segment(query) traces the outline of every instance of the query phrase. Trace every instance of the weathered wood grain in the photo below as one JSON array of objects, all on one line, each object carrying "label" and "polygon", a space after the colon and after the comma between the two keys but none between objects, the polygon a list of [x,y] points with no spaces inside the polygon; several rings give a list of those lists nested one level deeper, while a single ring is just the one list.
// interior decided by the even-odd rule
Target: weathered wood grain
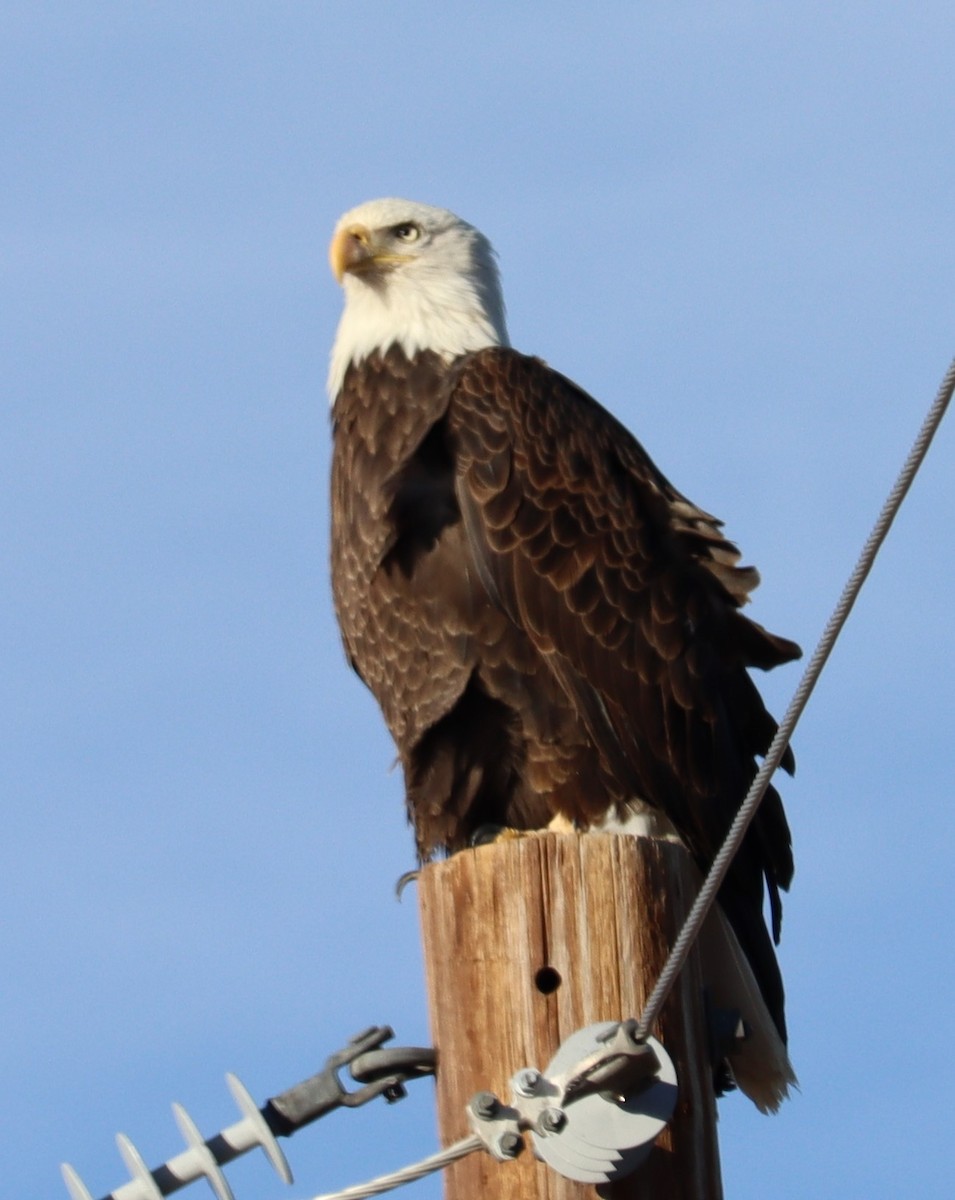
[{"label": "weathered wood grain", "polygon": [[[694,896],[685,851],[668,843],[625,836],[543,834],[501,841],[424,868],[418,883],[433,1038],[439,1054],[437,1097],[441,1141],[444,1146],[469,1133],[464,1107],[477,1090],[490,1090],[506,1101],[510,1076],[522,1066],[545,1067],[563,1040],[576,1030],[596,1022],[638,1016]],[[701,973],[694,954],[669,1000],[656,1033],[676,1062],[680,1092],[675,1117],[640,1170],[599,1193],[616,1199],[719,1200],[721,1191],[713,1096],[703,1021]],[[592,1200],[595,1189],[565,1180],[533,1158],[529,1147],[516,1162],[501,1164],[478,1152],[446,1172],[446,1200]],[[539,985],[553,983],[555,970],[561,982],[550,992]]]}]

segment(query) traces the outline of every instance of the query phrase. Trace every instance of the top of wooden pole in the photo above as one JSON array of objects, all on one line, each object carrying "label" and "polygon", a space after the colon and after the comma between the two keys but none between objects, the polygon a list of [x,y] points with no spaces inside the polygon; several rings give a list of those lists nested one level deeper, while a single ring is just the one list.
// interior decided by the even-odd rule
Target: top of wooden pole
[{"label": "top of wooden pole", "polygon": [[[418,883],[433,1038],[438,1051],[437,1095],[442,1145],[467,1134],[466,1104],[477,1091],[490,1090],[506,1101],[511,1077],[522,1067],[545,1068],[562,1042],[579,1028],[639,1015],[693,899],[697,885],[684,850],[655,840],[600,834],[568,835],[547,833],[505,840],[424,868]],[[662,1014],[657,1033],[678,1068],[679,1099],[672,1124],[661,1136],[647,1163],[631,1176],[601,1189],[602,1196],[716,1200],[721,1194],[708,1043],[702,1012],[702,982],[698,960],[693,954]],[[501,1164],[478,1153],[450,1168],[446,1176],[446,1200],[577,1200],[595,1195],[592,1187],[570,1182],[535,1160],[528,1149],[517,1162]]]}]

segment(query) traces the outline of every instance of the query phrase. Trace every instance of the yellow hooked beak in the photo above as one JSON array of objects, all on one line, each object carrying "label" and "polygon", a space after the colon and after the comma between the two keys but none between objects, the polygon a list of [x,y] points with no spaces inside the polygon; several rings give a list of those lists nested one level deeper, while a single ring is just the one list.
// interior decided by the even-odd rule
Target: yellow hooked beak
[{"label": "yellow hooked beak", "polygon": [[366,226],[355,224],[339,230],[333,237],[329,250],[330,267],[340,285],[346,272],[357,274],[393,267],[409,260],[414,256],[385,251],[376,237]]}]

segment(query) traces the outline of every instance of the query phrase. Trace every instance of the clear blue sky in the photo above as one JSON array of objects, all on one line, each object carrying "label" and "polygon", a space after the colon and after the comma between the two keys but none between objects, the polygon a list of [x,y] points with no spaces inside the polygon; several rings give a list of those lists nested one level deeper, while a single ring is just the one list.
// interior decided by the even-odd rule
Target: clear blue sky
[{"label": "clear blue sky", "polygon": [[[305,1076],[363,1025],[389,1021],[403,1043],[428,1041],[415,902],[394,903],[393,882],[413,861],[391,749],[373,702],[345,666],[331,612],[326,566],[329,439],[324,373],[340,302],[324,253],[338,213],[365,199],[394,193],[454,208],[486,231],[500,251],[514,343],[577,379],[625,421],[683,492],[719,515],[764,578],[752,615],[811,649],[955,348],[955,25],[950,4],[830,3],[556,3],[4,3],[0,31],[0,648],[0,903],[0,1187],[20,1200],[62,1195],[57,1163],[72,1160],[96,1197],[126,1179],[111,1139],[125,1130],[152,1164],[182,1148],[167,1105],[180,1099],[207,1133],[235,1119],[221,1076],[234,1069],[261,1100]],[[955,423],[944,427],[797,734],[798,777],[783,787],[798,852],[782,947],[799,1094],[772,1120],[732,1096],[721,1108],[722,1163],[728,1197],[955,1195],[947,1088],[955,1068],[953,818]],[[429,1084],[418,1084],[405,1104],[334,1115],[286,1144],[298,1182],[285,1190],[260,1156],[228,1169],[238,1199],[309,1196],[415,1160],[437,1148]],[[799,679],[791,667],[765,682],[778,713]],[[404,1194],[438,1197],[436,1180]]]}]

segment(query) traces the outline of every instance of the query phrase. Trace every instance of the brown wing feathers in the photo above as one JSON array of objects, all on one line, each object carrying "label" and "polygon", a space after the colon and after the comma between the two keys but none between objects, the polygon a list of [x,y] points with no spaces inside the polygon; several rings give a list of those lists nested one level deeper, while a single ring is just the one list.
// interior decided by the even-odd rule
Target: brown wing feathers
[{"label": "brown wing feathers", "polygon": [[[667,815],[704,868],[708,866],[776,729],[745,669],[772,666],[798,655],[795,645],[766,632],[739,611],[759,578],[724,537],[718,521],[677,493],[627,431],[588,396],[538,361],[499,347],[464,356],[450,367],[430,353],[409,359],[395,347],[349,368],[335,406],[332,576],[337,610],[349,658],[375,694],[398,746],[420,855],[461,847],[484,821],[539,829],[558,811],[585,826],[639,798]],[[756,973],[781,1034],[784,1030],[781,982],[761,914],[764,875],[778,932],[778,889],[787,887],[793,870],[789,834],[779,798],[769,790],[720,898]]]},{"label": "brown wing feathers", "polygon": [[[754,569],[737,567],[738,550],[721,535],[719,522],[680,497],[630,434],[588,396],[539,362],[508,350],[492,349],[463,358],[454,372],[447,422],[456,457],[459,501],[477,569],[514,621],[526,630],[562,684],[583,707],[593,739],[608,760],[625,765],[629,777],[618,782],[666,809],[703,863],[712,858],[755,770],[754,756],[765,752],[776,728],[744,668],[772,666],[798,656],[798,647],[765,631],[738,612],[758,578]],[[773,891],[790,883],[792,865],[788,830],[777,795],[767,795],[748,851]]]}]

